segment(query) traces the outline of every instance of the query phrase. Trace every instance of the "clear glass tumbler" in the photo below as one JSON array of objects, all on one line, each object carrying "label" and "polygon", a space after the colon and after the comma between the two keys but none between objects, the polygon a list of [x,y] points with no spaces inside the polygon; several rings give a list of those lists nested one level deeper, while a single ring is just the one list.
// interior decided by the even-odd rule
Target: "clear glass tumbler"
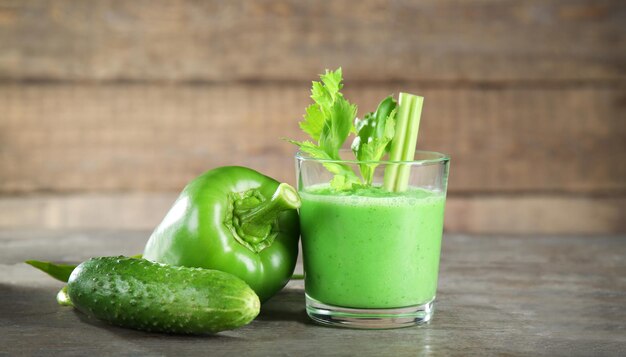
[{"label": "clear glass tumbler", "polygon": [[[314,321],[327,325],[375,329],[405,327],[427,322],[432,318],[437,284],[445,202],[450,158],[442,153],[417,151],[414,161],[394,162],[387,161],[367,162],[344,160],[324,160],[312,158],[301,152],[296,155],[298,188],[302,201],[300,217],[305,277],[306,307],[307,313]],[[353,174],[337,178],[332,172],[365,173],[365,180]],[[354,185],[344,184],[356,179],[362,182]],[[343,183],[343,191],[332,188]]]}]

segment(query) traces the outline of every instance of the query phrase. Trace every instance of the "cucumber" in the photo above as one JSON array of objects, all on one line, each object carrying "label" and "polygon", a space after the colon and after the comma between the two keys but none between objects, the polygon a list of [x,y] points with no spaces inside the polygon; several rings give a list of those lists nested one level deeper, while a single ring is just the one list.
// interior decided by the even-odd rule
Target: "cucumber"
[{"label": "cucumber", "polygon": [[120,257],[93,258],[79,265],[72,273],[69,279],[67,292],[74,306],[85,314],[118,326],[148,331],[189,334],[213,333],[246,325],[258,315],[260,307],[259,298],[244,281],[230,274],[215,270],[170,266],[139,259]]}]

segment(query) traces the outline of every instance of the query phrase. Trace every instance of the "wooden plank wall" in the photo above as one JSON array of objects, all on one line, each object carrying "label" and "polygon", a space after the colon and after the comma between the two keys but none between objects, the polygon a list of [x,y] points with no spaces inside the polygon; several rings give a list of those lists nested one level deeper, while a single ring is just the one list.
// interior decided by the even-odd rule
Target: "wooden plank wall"
[{"label": "wooden plank wall", "polygon": [[210,167],[229,164],[246,165],[293,184],[293,147],[279,138],[302,138],[297,123],[308,101],[309,84],[324,68],[344,67],[346,97],[359,105],[360,113],[371,110],[382,97],[403,90],[426,96],[419,148],[450,153],[452,160],[446,228],[450,231],[476,233],[626,233],[626,11],[624,1],[545,0],[307,1],[132,1],[96,0],[87,2],[42,0],[0,1],[0,227],[109,228],[148,229],[158,222],[179,190],[189,180]]}]

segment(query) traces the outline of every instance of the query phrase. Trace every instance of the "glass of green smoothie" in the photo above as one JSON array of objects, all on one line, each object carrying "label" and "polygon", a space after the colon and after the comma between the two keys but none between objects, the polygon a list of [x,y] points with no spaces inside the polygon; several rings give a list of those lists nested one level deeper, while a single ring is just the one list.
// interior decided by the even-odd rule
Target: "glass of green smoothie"
[{"label": "glass of green smoothie", "polygon": [[[305,274],[306,309],[309,316],[321,324],[359,328],[390,328],[410,326],[426,322],[432,318],[437,282],[449,164],[449,159],[445,154],[416,150],[424,97],[400,91],[396,100],[393,94],[381,100],[376,109],[358,116],[358,106],[348,101],[341,92],[343,85],[343,71],[339,68],[320,75],[320,82],[312,82],[311,95],[312,103],[307,107],[299,126],[309,138],[302,141],[288,140],[300,148],[296,158],[298,189],[301,197],[300,222]],[[342,149],[350,141],[350,150]]]},{"label": "glass of green smoothie", "polygon": [[[436,293],[449,165],[449,156],[435,152],[417,151],[412,161],[386,161],[366,162],[350,160],[334,160],[314,158],[301,151],[296,156],[298,188],[302,201],[300,212],[302,244],[305,276],[306,312],[317,323],[346,327],[379,329],[410,326],[427,322],[432,318]],[[335,190],[331,183],[338,166],[357,172],[367,164],[373,173],[367,185],[354,185],[349,189]],[[404,188],[392,190],[385,180],[395,171],[403,176]],[[340,149],[340,157],[345,157],[351,152]]]}]

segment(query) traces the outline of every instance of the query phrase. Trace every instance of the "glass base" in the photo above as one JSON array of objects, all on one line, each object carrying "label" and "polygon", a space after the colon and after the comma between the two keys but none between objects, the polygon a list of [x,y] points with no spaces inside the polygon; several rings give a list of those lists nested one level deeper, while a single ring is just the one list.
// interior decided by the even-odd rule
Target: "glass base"
[{"label": "glass base", "polygon": [[309,317],[317,323],[329,326],[342,327],[360,329],[389,329],[407,327],[423,324],[430,321],[434,312],[434,299],[425,304],[397,308],[381,309],[351,308],[342,307],[325,304],[314,299],[306,295],[306,310]]}]

